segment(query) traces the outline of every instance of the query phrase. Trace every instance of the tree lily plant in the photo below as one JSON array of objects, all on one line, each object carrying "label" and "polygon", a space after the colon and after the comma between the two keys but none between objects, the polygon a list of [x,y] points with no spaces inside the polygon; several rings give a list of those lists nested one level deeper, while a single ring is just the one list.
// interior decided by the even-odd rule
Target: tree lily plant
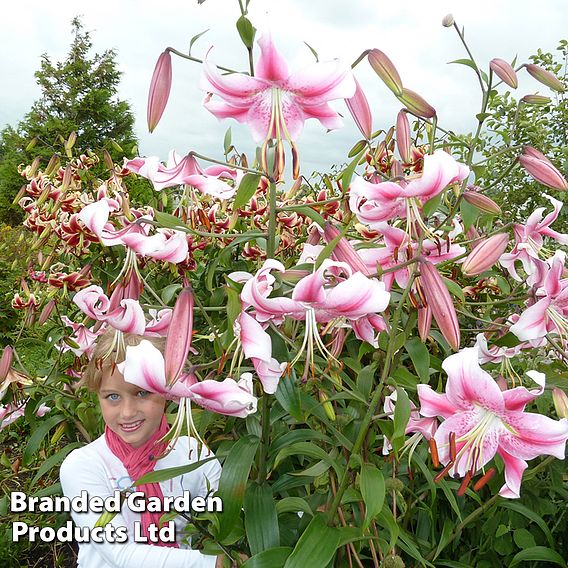
[{"label": "tree lily plant", "polygon": [[[478,152],[492,92],[518,87],[517,73],[525,69],[532,79],[562,96],[565,81],[533,64],[518,65],[496,58],[484,66],[474,60],[454,17],[445,17],[444,25],[456,29],[483,92],[476,133],[463,137],[441,126],[435,108],[408,87],[388,56],[373,45],[353,62],[308,60],[304,68],[292,73],[277,46],[282,32],[263,33],[259,38],[242,1],[237,28],[248,59],[247,72],[214,65],[219,50],[204,50],[202,60],[188,54],[167,47],[149,78],[148,121],[150,130],[158,129],[172,87],[172,54],[200,64],[194,78],[204,93],[204,109],[218,119],[245,123],[258,147],[252,157],[242,153],[228,128],[221,156],[204,156],[190,139],[182,156],[172,150],[166,164],[157,157],[129,156],[121,165],[92,154],[73,157],[73,140],[67,141],[68,160],[56,157],[46,166],[36,162],[20,171],[26,184],[19,199],[31,237],[30,269],[11,305],[25,314],[22,336],[5,350],[0,364],[3,433],[20,414],[37,423],[59,415],[68,426],[59,434],[86,440],[86,395],[76,381],[97,337],[107,328],[143,337],[137,347],[129,346],[119,369],[127,381],[168,398],[173,440],[187,430],[212,447],[224,466],[218,494],[224,499],[224,512],[192,516],[187,533],[199,547],[244,567],[407,566],[490,566],[502,562],[480,544],[465,546],[460,540],[477,518],[488,524],[478,542],[508,528],[518,516],[535,524],[543,534],[514,533],[514,542],[528,540],[533,552],[503,553],[512,567],[526,560],[556,560],[568,546],[559,536],[557,550],[550,530],[530,501],[565,502],[568,490],[562,465],[568,433],[565,398],[568,391],[568,268],[562,247],[568,237],[554,229],[568,184],[560,169],[536,149],[513,143],[505,150],[512,168],[524,168],[535,192],[548,191],[552,210],[536,209],[526,220],[506,218],[489,187],[478,186]],[[353,119],[363,138],[355,141],[344,165],[309,178],[301,165],[303,124],[315,118],[330,141],[345,120]],[[33,374],[20,356],[27,328],[46,328],[53,371]],[[373,89],[397,99],[402,106],[392,129],[379,109],[372,108],[365,93]],[[378,79],[368,84],[357,75],[368,64]],[[149,197],[143,202],[128,188],[143,185]],[[165,337],[164,354],[147,339]],[[568,527],[564,510],[555,527]]]}]

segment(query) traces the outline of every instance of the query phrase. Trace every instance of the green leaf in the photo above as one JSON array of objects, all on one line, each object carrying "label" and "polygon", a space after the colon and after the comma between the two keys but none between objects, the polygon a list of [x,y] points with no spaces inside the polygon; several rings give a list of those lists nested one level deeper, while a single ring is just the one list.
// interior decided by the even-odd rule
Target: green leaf
[{"label": "green leaf", "polygon": [[155,220],[159,223],[160,227],[175,229],[185,229],[186,227],[182,220],[175,216],[171,214],[159,211],[155,211],[154,214]]},{"label": "green leaf", "polygon": [[297,442],[312,440],[320,440],[328,443],[332,443],[331,438],[325,434],[317,431],[306,428],[296,429],[281,436],[272,442],[269,449],[269,455],[275,455],[280,449]]},{"label": "green leaf", "polygon": [[161,298],[165,304],[169,305],[175,295],[182,287],[180,283],[175,283],[167,286],[163,288],[160,294]]},{"label": "green leaf", "polygon": [[216,459],[218,459],[213,456],[184,466],[178,466],[150,472],[144,475],[134,482],[134,487],[148,483],[159,483],[188,473],[198,468],[206,463]]},{"label": "green leaf", "polygon": [[245,529],[252,556],[274,547],[278,547],[280,543],[279,527],[277,513],[273,497],[272,491],[268,485],[260,485],[256,483],[251,483],[246,491],[244,501],[245,523]]},{"label": "green leaf", "polygon": [[333,467],[340,478],[341,476],[341,470],[336,462],[328,452],[311,442],[297,442],[286,447],[281,450],[276,457],[275,462],[275,467],[285,458],[292,455],[305,456],[324,461],[326,463]]},{"label": "green leaf", "polygon": [[480,210],[474,206],[462,199],[460,203],[460,210],[464,227],[464,229],[466,232],[475,221],[480,214]]},{"label": "green leaf", "polygon": [[299,422],[303,421],[303,419],[300,398],[295,379],[295,374],[293,371],[290,377],[284,376],[279,382],[275,395],[278,402],[295,420]]},{"label": "green leaf", "polygon": [[253,45],[256,32],[256,30],[250,21],[246,16],[242,15],[236,22],[236,26],[241,39],[246,47],[250,49]]},{"label": "green leaf", "polygon": [[235,290],[228,286],[224,286],[227,297],[227,303],[226,307],[228,323],[227,328],[229,334],[232,339],[234,336],[233,326],[235,321],[241,312],[242,308],[241,307],[240,294]]},{"label": "green leaf", "polygon": [[303,206],[299,207],[294,207],[294,211],[309,218],[316,223],[321,227],[324,228],[326,222],[324,218],[315,210],[311,207],[307,206]]},{"label": "green leaf", "polygon": [[420,379],[424,383],[428,383],[429,379],[430,357],[428,349],[424,343],[418,338],[413,338],[405,343],[405,348],[409,355]]},{"label": "green leaf", "polygon": [[545,535],[550,546],[554,546],[554,541],[551,533],[546,523],[538,514],[519,503],[507,500],[500,500],[499,506],[515,511],[521,514],[538,525]]},{"label": "green leaf", "polygon": [[526,529],[521,528],[515,530],[513,534],[513,539],[515,543],[521,550],[537,546],[535,540],[532,534]]},{"label": "green leaf", "polygon": [[541,546],[535,546],[521,551],[514,556],[509,565],[510,568],[526,561],[541,561],[556,564],[565,568],[567,565],[564,559],[555,551],[549,548]]},{"label": "green leaf", "polygon": [[398,451],[404,442],[405,432],[410,416],[410,402],[406,391],[400,387],[396,388],[397,397],[394,414],[394,426],[393,435],[391,441],[394,451]]},{"label": "green leaf", "polygon": [[191,55],[191,49],[195,42],[202,36],[210,30],[208,29],[204,30],[204,31],[197,34],[191,38],[188,53],[188,55]]},{"label": "green leaf", "polygon": [[444,523],[441,536],[439,538],[439,542],[433,559],[435,560],[439,555],[448,543],[449,542],[449,538],[451,534],[454,527],[454,522],[448,518],[444,519]]},{"label": "green leaf", "polygon": [[366,149],[364,149],[359,152],[346,168],[341,175],[342,192],[344,195],[350,185],[355,169],[364,153]]},{"label": "green leaf", "polygon": [[248,559],[240,568],[282,568],[287,559],[292,551],[292,547],[277,547],[260,553]]},{"label": "green leaf", "polygon": [[255,454],[260,441],[257,437],[249,435],[239,439],[232,447],[224,462],[217,494],[223,502],[223,513],[219,515],[220,525],[217,536],[217,540],[221,541],[228,536],[238,521],[243,503],[247,482]]},{"label": "green leaf", "polygon": [[442,279],[448,290],[453,296],[457,298],[463,303],[465,302],[465,296],[462,289],[458,283],[443,276],[442,275]]},{"label": "green leaf", "polygon": [[328,527],[321,516],[318,515],[313,518],[308,526],[301,536],[285,564],[283,568],[310,568],[323,567],[327,566],[332,559],[340,542],[340,533],[336,528]]},{"label": "green leaf", "polygon": [[224,140],[223,144],[225,156],[229,153],[232,143],[232,132],[231,127],[229,127],[226,132],[224,136]]},{"label": "green leaf", "polygon": [[434,213],[437,210],[442,198],[442,192],[436,196],[430,199],[426,202],[422,208],[423,216],[428,217]]},{"label": "green leaf", "polygon": [[278,515],[291,512],[294,513],[303,512],[311,516],[315,515],[314,514],[309,504],[303,498],[299,497],[286,497],[276,502],[276,510]]},{"label": "green leaf", "polygon": [[469,59],[459,59],[452,61],[448,62],[448,64],[458,64],[467,66],[475,70],[477,69],[476,65],[473,60]]},{"label": "green leaf", "polygon": [[363,529],[367,528],[372,520],[379,514],[383,507],[385,496],[385,482],[382,472],[373,465],[369,464],[363,464],[360,473],[360,488],[362,497],[365,504],[365,517],[363,525]]},{"label": "green leaf", "polygon": [[42,420],[36,428],[34,428],[23,454],[23,464],[28,465],[38,450],[42,442],[51,429],[61,422],[66,418],[62,415],[50,416],[47,420]]},{"label": "green leaf", "polygon": [[81,446],[81,444],[77,443],[73,443],[66,446],[62,449],[47,458],[41,465],[33,479],[30,485],[34,486],[39,479],[46,473],[56,466],[60,464],[63,460],[72,450]]},{"label": "green leaf", "polygon": [[247,173],[240,182],[235,198],[233,206],[234,209],[239,209],[247,204],[256,192],[260,179],[260,174]]},{"label": "green leaf", "polygon": [[376,368],[374,365],[368,365],[359,371],[356,382],[357,383],[357,387],[361,394],[367,399],[369,398],[373,385]]}]

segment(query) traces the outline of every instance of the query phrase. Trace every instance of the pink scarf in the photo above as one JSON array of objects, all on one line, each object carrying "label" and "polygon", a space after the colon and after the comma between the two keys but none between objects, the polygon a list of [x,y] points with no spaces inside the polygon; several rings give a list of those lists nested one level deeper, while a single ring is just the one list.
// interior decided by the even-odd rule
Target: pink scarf
[{"label": "pink scarf", "polygon": [[[115,456],[119,458],[132,480],[136,480],[146,473],[153,471],[156,464],[155,456],[161,455],[165,449],[167,444],[163,442],[155,443],[168,432],[169,426],[164,415],[159,428],[145,444],[138,448],[134,448],[123,440],[107,426],[105,430],[105,439],[109,448]],[[142,534],[149,536],[148,527],[153,524],[159,527],[159,521],[162,513],[145,511],[141,515]],[[147,483],[137,487],[136,491],[141,491],[148,497],[157,497],[163,502],[163,493],[159,483]],[[177,543],[159,541],[150,543],[158,546],[179,547]]]}]

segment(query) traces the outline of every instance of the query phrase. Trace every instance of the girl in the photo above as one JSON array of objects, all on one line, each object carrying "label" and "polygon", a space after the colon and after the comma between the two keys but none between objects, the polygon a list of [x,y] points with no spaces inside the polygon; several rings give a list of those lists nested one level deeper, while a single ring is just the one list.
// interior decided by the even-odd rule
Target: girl
[{"label": "girl", "polygon": [[[117,347],[114,330],[109,330],[99,337],[92,357],[84,372],[82,381],[92,391],[97,392],[106,432],[93,442],[70,453],[61,466],[60,477],[64,495],[70,498],[78,497],[82,491],[88,491],[89,497],[98,496],[103,498],[114,496],[116,491],[131,487],[132,482],[148,472],[188,464],[211,456],[211,452],[204,447],[198,459],[196,440],[181,436],[171,452],[157,460],[153,457],[162,455],[167,445],[159,440],[169,431],[165,416],[166,399],[125,381],[117,367],[124,359],[124,347]],[[222,566],[222,557],[207,556],[182,544],[183,530],[188,521],[180,517],[175,518],[176,542],[156,542],[156,546],[135,542],[135,523],[139,523],[137,534],[152,535],[154,526],[158,526],[161,513],[133,512],[123,505],[120,513],[115,516],[110,523],[114,527],[125,527],[129,538],[124,542],[116,542],[114,537],[108,537],[102,542],[79,543],[78,567],[83,568],[139,568],[143,566],[154,568],[213,568]],[[149,497],[181,496],[188,491],[192,499],[197,496],[205,497],[217,489],[221,469],[218,460],[212,460],[191,472],[161,483],[151,483],[136,487],[134,491],[142,491]],[[98,512],[81,513],[73,512],[72,516],[76,526],[93,528],[100,516]],[[124,334],[124,345],[138,345],[143,338],[139,336]],[[163,347],[156,340],[150,339],[157,348]]]}]

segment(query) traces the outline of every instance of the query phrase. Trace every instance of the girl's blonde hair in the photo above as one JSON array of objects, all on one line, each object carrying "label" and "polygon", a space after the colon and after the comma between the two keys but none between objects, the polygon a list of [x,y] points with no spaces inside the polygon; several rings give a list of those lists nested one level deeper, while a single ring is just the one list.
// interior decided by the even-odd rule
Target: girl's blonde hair
[{"label": "girl's blonde hair", "polygon": [[125,359],[126,347],[139,345],[142,340],[147,340],[164,354],[165,339],[160,337],[142,336],[129,333],[124,333],[110,327],[97,338],[92,356],[82,373],[82,377],[80,382],[80,386],[86,386],[91,392],[99,392],[103,377],[106,372],[113,373],[117,364],[122,363]]}]

